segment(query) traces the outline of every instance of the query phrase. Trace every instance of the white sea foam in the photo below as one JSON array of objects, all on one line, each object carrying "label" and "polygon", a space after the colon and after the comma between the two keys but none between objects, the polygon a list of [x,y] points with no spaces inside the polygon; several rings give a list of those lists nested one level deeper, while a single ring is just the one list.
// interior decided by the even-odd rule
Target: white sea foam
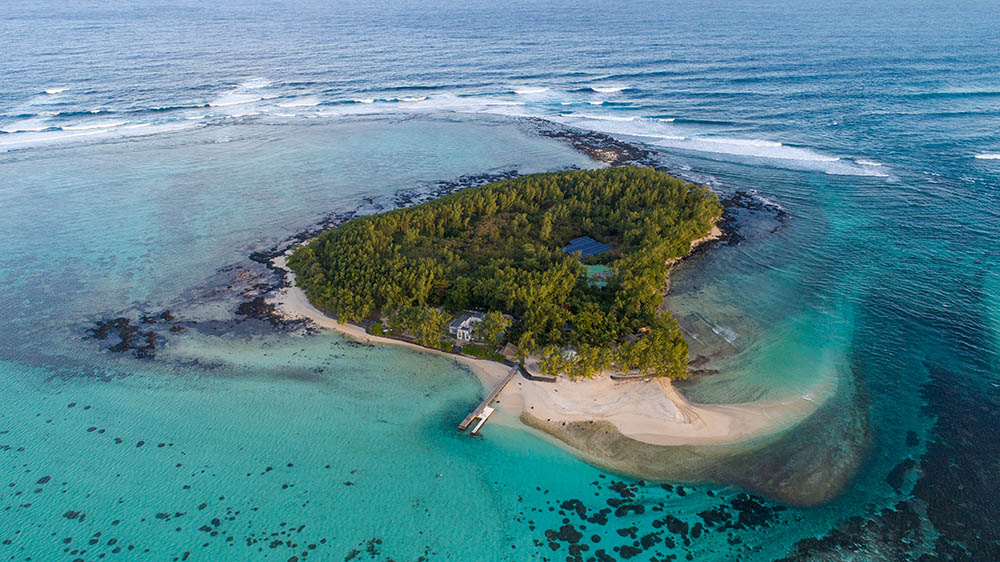
[{"label": "white sea foam", "polygon": [[1000,153],[983,153],[979,154],[975,154],[974,158],[984,160],[1000,160]]},{"label": "white sea foam", "polygon": [[107,129],[117,127],[129,123],[128,119],[119,121],[103,121],[85,122],[73,125],[64,125],[60,127],[63,131],[83,131],[101,129]]},{"label": "white sea foam", "polygon": [[751,190],[752,195],[757,199],[763,204],[767,206],[779,209],[784,209],[781,205],[759,194],[758,190]]},{"label": "white sea foam", "polygon": [[856,163],[863,166],[876,167],[881,167],[884,165],[879,162],[861,159],[857,159]]},{"label": "white sea foam", "polygon": [[[780,142],[772,141],[768,140],[756,139],[728,138],[722,137],[704,137],[699,139],[697,138],[692,140],[698,140],[723,144],[732,145],[754,147],[780,147],[785,146]],[[834,160],[839,160],[839,158],[834,158]]]},{"label": "white sea foam", "polygon": [[362,98],[358,99],[355,99],[351,100],[355,103],[366,104],[371,104],[375,102],[375,98]]},{"label": "white sea foam", "polygon": [[663,123],[673,123],[675,120],[675,118],[657,118],[656,121]]},{"label": "white sea foam", "polygon": [[239,84],[240,88],[251,89],[255,89],[264,88],[270,86],[272,82],[264,78],[250,78]]},{"label": "white sea foam", "polygon": [[670,119],[613,116],[572,113],[567,115],[548,117],[555,121],[570,125],[612,134],[626,135],[641,138],[650,144],[666,148],[696,152],[704,157],[753,165],[761,165],[795,170],[814,171],[837,175],[889,177],[882,167],[862,165],[804,147],[789,146],[774,140],[716,136],[691,136],[683,134],[689,130],[676,127]]},{"label": "white sea foam", "polygon": [[601,93],[615,93],[620,92],[628,88],[628,86],[591,86],[590,89],[596,92]]},{"label": "white sea foam", "polygon": [[510,109],[524,106],[527,102],[500,99],[483,96],[459,96],[447,93],[415,98],[402,98],[350,100],[355,103],[348,103],[326,106],[312,115],[323,117],[336,117],[401,113],[418,113],[423,114],[441,112],[476,113],[488,113],[515,116],[530,116]]},{"label": "white sea foam", "polygon": [[53,126],[48,122],[43,119],[37,118],[32,118],[19,121],[0,127],[0,131],[11,134],[16,133],[35,132],[42,131]]},{"label": "white sea foam", "polygon": [[543,93],[550,89],[546,87],[520,87],[513,90],[515,94],[524,95],[538,94]]},{"label": "white sea foam", "polygon": [[119,127],[72,131],[59,130],[0,136],[0,152],[13,150],[83,141],[95,141],[148,135],[189,129],[200,125],[188,122],[173,122],[160,124],[142,123]]},{"label": "white sea foam", "polygon": [[264,97],[241,94],[226,94],[209,103],[209,107],[227,107],[262,101]]},{"label": "white sea foam", "polygon": [[60,88],[55,88],[45,89],[44,92],[49,95],[56,95],[60,93],[64,92],[68,89],[64,87]]},{"label": "white sea foam", "polygon": [[686,139],[681,143],[658,142],[655,144],[688,150],[733,156],[778,160],[802,161],[807,162],[838,162],[841,158],[818,153],[808,148],[791,147],[778,142],[764,140],[717,137],[693,137]]},{"label": "white sea foam", "polygon": [[602,121],[610,121],[629,122],[634,121],[638,118],[635,116],[624,116],[602,115],[597,115],[578,113],[571,113],[568,117]]},{"label": "white sea foam", "polygon": [[555,121],[562,123],[607,133],[633,136],[659,140],[683,140],[687,137],[676,134],[679,132],[668,124],[635,116],[598,115],[579,113],[571,113],[571,114],[549,118]]}]

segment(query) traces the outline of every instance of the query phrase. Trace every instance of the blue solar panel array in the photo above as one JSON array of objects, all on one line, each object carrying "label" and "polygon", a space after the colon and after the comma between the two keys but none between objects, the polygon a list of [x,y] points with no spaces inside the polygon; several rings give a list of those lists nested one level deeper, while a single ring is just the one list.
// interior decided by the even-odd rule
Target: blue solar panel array
[{"label": "blue solar panel array", "polygon": [[567,253],[572,254],[577,252],[581,252],[581,257],[585,258],[589,256],[600,254],[610,250],[610,247],[591,238],[586,236],[571,240],[569,244],[562,249]]}]

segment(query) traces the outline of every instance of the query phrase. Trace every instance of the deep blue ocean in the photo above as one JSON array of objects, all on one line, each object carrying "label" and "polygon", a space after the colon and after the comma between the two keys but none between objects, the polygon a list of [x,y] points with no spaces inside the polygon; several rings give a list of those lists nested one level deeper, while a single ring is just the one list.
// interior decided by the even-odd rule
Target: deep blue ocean
[{"label": "deep blue ocean", "polygon": [[[988,1],[755,1],[590,2],[178,1],[116,2],[7,0],[0,9],[0,558],[7,560],[838,560],[1000,560],[1000,3]],[[531,431],[492,423],[474,440],[453,428],[484,392],[470,372],[442,356],[353,344],[337,335],[281,329],[234,314],[238,304],[258,294],[270,274],[248,257],[343,211],[375,212],[465,176],[601,166],[564,142],[540,134],[538,122],[605,134],[652,150],[660,166],[745,204],[734,211],[739,237],[686,260],[673,272],[667,304],[678,318],[705,373],[680,386],[692,401],[722,403],[796,399],[817,401],[817,413],[746,451],[724,453],[718,475],[654,484],[603,471]],[[89,335],[96,322],[117,316],[158,332],[155,359],[117,352]],[[814,490],[833,490],[820,503],[782,501]]]}]

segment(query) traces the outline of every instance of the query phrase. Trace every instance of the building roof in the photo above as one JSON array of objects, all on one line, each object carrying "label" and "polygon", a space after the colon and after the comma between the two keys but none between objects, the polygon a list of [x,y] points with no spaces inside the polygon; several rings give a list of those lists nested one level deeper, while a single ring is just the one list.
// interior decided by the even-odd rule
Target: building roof
[{"label": "building roof", "polygon": [[611,248],[607,245],[597,241],[587,236],[572,239],[569,244],[562,249],[569,254],[580,252],[583,258],[609,251]]},{"label": "building roof", "polygon": [[471,317],[467,314],[462,314],[453,319],[449,326],[449,330],[457,330],[461,328],[462,324],[463,324]]},{"label": "building roof", "polygon": [[462,328],[463,324],[471,320],[477,321],[481,321],[483,317],[483,314],[478,312],[466,312],[455,317],[449,325],[449,330],[458,330]]}]

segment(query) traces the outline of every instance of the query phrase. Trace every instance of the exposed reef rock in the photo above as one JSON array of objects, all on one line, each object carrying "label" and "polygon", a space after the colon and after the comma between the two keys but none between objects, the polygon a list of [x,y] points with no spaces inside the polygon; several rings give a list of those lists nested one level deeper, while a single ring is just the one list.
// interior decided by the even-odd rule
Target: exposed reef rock
[{"label": "exposed reef rock", "polygon": [[[163,337],[154,330],[143,331],[138,324],[125,316],[98,320],[92,328],[88,329],[89,338],[102,341],[117,338],[118,341],[108,346],[109,350],[118,353],[129,353],[139,359],[154,359],[158,346],[162,346]],[[142,324],[156,324],[164,326],[174,321],[174,317],[167,309],[155,315],[142,315],[140,320]],[[181,331],[183,327],[175,324],[165,329],[175,333]]]},{"label": "exposed reef rock", "polygon": [[670,170],[662,169],[654,152],[635,144],[622,141],[608,134],[565,126],[542,119],[528,118],[524,120],[536,134],[546,137],[560,140],[569,144],[575,149],[585,154],[595,161],[615,166],[633,165],[660,169],[669,173]]}]

